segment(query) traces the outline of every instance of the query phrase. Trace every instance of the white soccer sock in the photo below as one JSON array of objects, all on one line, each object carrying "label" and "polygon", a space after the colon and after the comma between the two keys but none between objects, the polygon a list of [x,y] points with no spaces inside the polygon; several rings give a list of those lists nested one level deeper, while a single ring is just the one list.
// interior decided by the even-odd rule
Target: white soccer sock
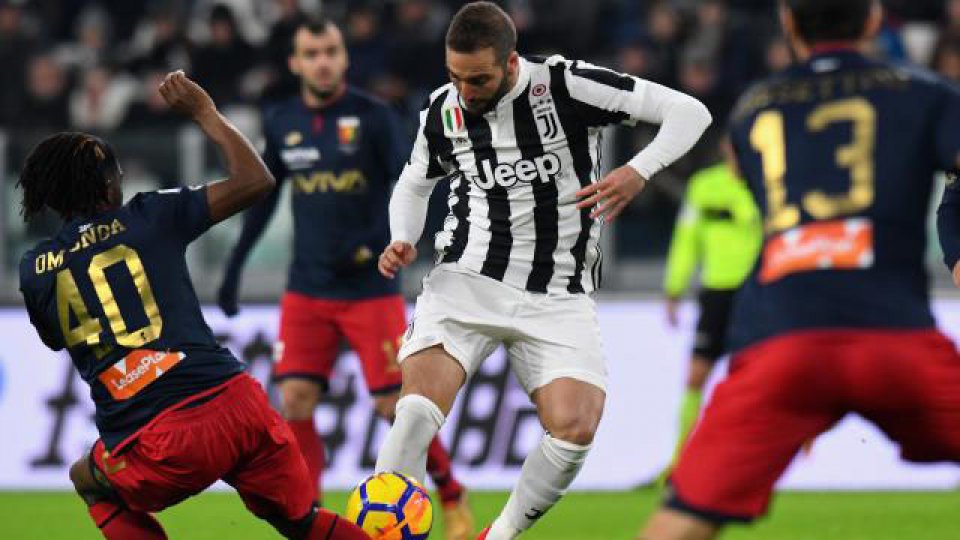
[{"label": "white soccer sock", "polygon": [[521,531],[528,529],[562,497],[582,467],[590,447],[555,439],[548,432],[541,440],[540,444],[527,457],[523,466],[520,478],[503,510],[493,524],[487,536],[488,540],[510,540],[519,535]]},{"label": "white soccer sock", "polygon": [[375,468],[376,472],[386,472],[395,471],[410,475],[423,484],[426,474],[427,451],[430,443],[446,419],[438,406],[429,399],[421,395],[411,394],[401,397],[397,402],[394,421],[380,450]]}]

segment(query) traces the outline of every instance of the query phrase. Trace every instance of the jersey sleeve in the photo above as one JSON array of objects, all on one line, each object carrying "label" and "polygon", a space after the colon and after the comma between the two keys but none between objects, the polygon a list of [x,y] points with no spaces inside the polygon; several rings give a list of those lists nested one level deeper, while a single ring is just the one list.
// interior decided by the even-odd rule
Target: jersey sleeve
[{"label": "jersey sleeve", "polygon": [[686,94],[652,82],[579,61],[573,61],[565,72],[566,83],[570,96],[578,105],[580,115],[588,126],[597,127],[618,123],[633,125],[640,121],[660,125],[660,129],[653,141],[627,163],[645,178],[649,178],[681,157],[693,147],[712,120],[710,113],[700,101]]},{"label": "jersey sleeve", "polygon": [[939,240],[943,253],[944,262],[951,273],[960,259],[960,186],[956,176],[950,175],[942,199],[937,211],[937,229]]},{"label": "jersey sleeve", "polygon": [[272,135],[270,127],[274,115],[269,112],[265,112],[263,116],[264,148],[262,155],[265,164],[278,183],[283,181],[288,176],[288,171],[285,164],[280,155],[278,143]]},{"label": "jersey sleeve", "polygon": [[[29,319],[44,345],[53,350],[58,351],[64,348],[62,333],[50,328],[44,324],[44,319],[41,315],[43,302],[34,292],[35,289],[31,288],[31,280],[34,276],[32,261],[36,258],[36,252],[30,251],[23,256],[20,265],[20,290]],[[46,300],[48,303],[55,300],[48,296]]]},{"label": "jersey sleeve", "polygon": [[142,203],[144,210],[158,227],[163,227],[164,231],[176,235],[184,244],[188,244],[205,232],[213,225],[210,215],[206,186],[185,186],[179,188],[167,189],[145,194]]},{"label": "jersey sleeve", "polygon": [[430,195],[438,181],[450,173],[450,166],[446,165],[444,156],[452,150],[449,141],[442,136],[440,114],[440,108],[447,93],[443,93],[420,113],[420,124],[410,157],[402,171],[393,192],[389,206],[391,241],[405,241],[415,244],[422,234],[425,223]]},{"label": "jersey sleeve", "polygon": [[951,83],[942,82],[943,104],[937,115],[936,138],[936,145],[938,161],[938,166],[944,171],[957,171],[960,167],[960,89]]}]

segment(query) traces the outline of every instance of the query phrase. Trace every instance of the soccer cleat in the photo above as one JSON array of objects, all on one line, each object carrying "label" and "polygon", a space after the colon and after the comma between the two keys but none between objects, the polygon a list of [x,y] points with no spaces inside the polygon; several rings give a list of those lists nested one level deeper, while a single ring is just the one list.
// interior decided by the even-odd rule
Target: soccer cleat
[{"label": "soccer cleat", "polygon": [[489,526],[484,529],[483,530],[477,538],[476,540],[486,540],[486,539],[491,527]]},{"label": "soccer cleat", "polygon": [[472,512],[467,502],[466,494],[464,493],[456,500],[443,503],[444,540],[470,540],[474,532],[474,521]]}]

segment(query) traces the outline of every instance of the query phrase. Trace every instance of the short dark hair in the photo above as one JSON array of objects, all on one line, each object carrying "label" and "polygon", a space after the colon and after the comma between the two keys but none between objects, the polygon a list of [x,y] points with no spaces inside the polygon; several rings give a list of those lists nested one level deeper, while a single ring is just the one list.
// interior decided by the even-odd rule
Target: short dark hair
[{"label": "short dark hair", "polygon": [[472,53],[485,48],[492,47],[498,62],[505,63],[511,52],[515,51],[517,40],[517,33],[513,22],[507,14],[496,4],[486,1],[479,1],[466,4],[454,15],[447,32],[446,39],[446,47],[461,53]]},{"label": "short dark hair", "polygon": [[108,189],[111,182],[118,179],[119,167],[115,153],[110,145],[96,136],[77,132],[61,132],[46,138],[34,147],[26,159],[17,184],[22,191],[21,212],[26,222],[42,213],[47,206],[56,212],[64,219],[92,216],[99,211],[104,204],[109,202]]},{"label": "short dark hair", "polygon": [[786,6],[792,14],[796,29],[800,37],[807,43],[813,43],[827,41],[840,41],[855,40],[863,36],[874,0],[783,0]]},{"label": "short dark hair", "polygon": [[294,29],[294,34],[301,29],[305,29],[314,34],[320,34],[325,32],[329,27],[334,25],[334,22],[328,17],[321,15],[303,15],[299,20]]}]

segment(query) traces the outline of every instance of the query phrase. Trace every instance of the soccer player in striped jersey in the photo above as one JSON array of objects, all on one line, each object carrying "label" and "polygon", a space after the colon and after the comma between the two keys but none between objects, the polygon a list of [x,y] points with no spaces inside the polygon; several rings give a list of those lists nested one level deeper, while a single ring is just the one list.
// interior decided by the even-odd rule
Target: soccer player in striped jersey
[{"label": "soccer player in striped jersey", "polygon": [[[395,357],[406,325],[406,306],[396,283],[377,272],[375,255],[389,243],[387,208],[391,185],[403,166],[405,145],[393,113],[387,105],[346,83],[348,60],[346,45],[338,26],[327,18],[309,18],[299,22],[292,39],[290,68],[301,82],[300,92],[264,108],[263,123],[266,146],[262,157],[279,185],[245,215],[244,225],[228,263],[217,300],[228,317],[236,314],[242,266],[279,206],[281,184],[290,183],[293,220],[293,254],[286,291],[280,302],[280,321],[272,377],[281,391],[281,411],[296,437],[318,494],[325,462],[324,443],[313,419],[336,363],[341,339],[346,339],[357,354],[377,414],[391,420],[399,394],[401,373]],[[449,540],[463,540],[474,535],[472,515],[466,502],[466,490],[455,478],[448,453],[437,437],[428,449],[428,470],[438,492],[443,511],[445,537]]]},{"label": "soccer player in striped jersey", "polygon": [[[516,31],[508,15],[489,1],[466,4],[453,18],[446,37],[446,62],[451,82],[433,92],[420,117],[420,127],[411,156],[398,181],[390,203],[391,243],[379,258],[380,269],[388,277],[414,260],[430,193],[441,178],[451,178],[450,212],[436,242],[438,265],[424,281],[424,288],[400,351],[403,385],[394,423],[379,453],[377,471],[397,470],[423,479],[427,446],[441,426],[459,389],[497,345],[506,346],[514,373],[533,400],[546,433],[526,460],[518,483],[502,513],[481,536],[490,539],[513,538],[531,526],[559,500],[578,473],[590,448],[604,407],[606,374],[593,299],[600,266],[599,235],[604,220],[613,220],[640,191],[649,177],[690,150],[711,120],[708,110],[694,98],[646,81],[562,57],[522,58],[516,53]],[[627,164],[600,178],[600,130],[607,125],[641,121],[662,124],[656,139]]]}]

